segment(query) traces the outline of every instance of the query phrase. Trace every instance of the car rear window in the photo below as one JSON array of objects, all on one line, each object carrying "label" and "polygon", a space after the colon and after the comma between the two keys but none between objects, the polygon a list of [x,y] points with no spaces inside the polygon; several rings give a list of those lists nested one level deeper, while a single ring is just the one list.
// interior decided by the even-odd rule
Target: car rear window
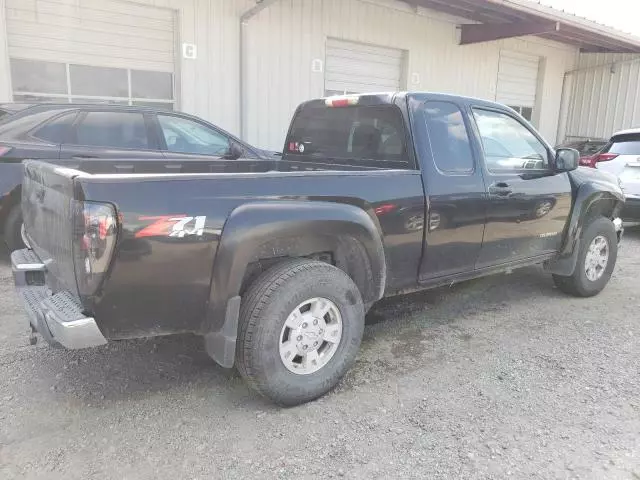
[{"label": "car rear window", "polygon": [[640,155],[640,134],[632,134],[612,138],[611,142],[601,151],[604,153],[611,153],[621,155]]},{"label": "car rear window", "polygon": [[313,162],[387,169],[413,169],[405,145],[405,132],[404,123],[399,109],[393,105],[382,105],[331,107],[316,104],[303,107],[294,118],[284,151],[284,160]]}]

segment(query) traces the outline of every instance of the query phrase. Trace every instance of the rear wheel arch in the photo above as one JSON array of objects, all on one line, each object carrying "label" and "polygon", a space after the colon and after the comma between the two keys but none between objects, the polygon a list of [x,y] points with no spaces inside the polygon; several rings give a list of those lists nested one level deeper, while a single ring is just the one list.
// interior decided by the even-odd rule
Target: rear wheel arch
[{"label": "rear wheel arch", "polygon": [[258,262],[272,263],[280,259],[299,257],[318,258],[313,254],[331,253],[337,266],[346,272],[357,285],[366,305],[382,298],[386,281],[386,265],[381,235],[372,218],[362,209],[355,206],[330,202],[266,201],[244,204],[232,211],[224,226],[213,267],[208,325],[204,328],[205,332],[216,327],[229,299],[240,294],[246,282],[249,266]]},{"label": "rear wheel arch", "polygon": [[363,209],[350,205],[327,202],[275,201],[246,203],[232,211],[223,228],[220,241],[214,262],[207,315],[201,328],[208,353],[222,366],[229,367],[233,366],[241,294],[257,276],[250,271],[251,265],[262,264],[258,273],[280,261],[294,257],[304,257],[317,259],[316,254],[331,253],[337,266],[347,273],[359,289],[364,305],[369,306],[383,296],[386,280],[386,265],[381,235],[373,220]]},{"label": "rear wheel arch", "polygon": [[372,260],[363,242],[355,236],[343,234],[319,234],[315,235],[283,236],[266,241],[257,247],[247,265],[240,290],[241,295],[260,274],[275,264],[291,258],[305,258],[322,261],[334,265],[346,273],[356,284],[366,305],[377,301],[381,296],[384,289],[383,278],[380,271],[374,272],[374,268],[380,268]]}]

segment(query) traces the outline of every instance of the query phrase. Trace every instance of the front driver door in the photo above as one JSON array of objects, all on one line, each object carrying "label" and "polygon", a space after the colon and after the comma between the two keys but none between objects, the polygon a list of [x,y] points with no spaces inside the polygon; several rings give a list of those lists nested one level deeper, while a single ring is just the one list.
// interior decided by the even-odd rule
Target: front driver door
[{"label": "front driver door", "polygon": [[481,251],[475,268],[479,268],[552,254],[560,248],[565,225],[570,213],[572,199],[570,182],[567,173],[553,174],[549,160],[553,153],[524,122],[509,112],[484,108],[473,108],[473,114],[484,152],[484,175],[487,188],[487,218]]}]

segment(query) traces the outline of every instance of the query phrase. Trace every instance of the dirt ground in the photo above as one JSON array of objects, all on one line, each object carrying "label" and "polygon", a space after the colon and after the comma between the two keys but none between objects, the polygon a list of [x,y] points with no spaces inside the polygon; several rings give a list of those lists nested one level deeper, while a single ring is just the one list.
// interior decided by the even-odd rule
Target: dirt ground
[{"label": "dirt ground", "polygon": [[602,294],[592,299],[571,299],[555,289],[549,276],[534,268],[387,301],[372,310],[358,362],[334,392],[313,403],[290,409],[277,408],[251,392],[236,374],[219,368],[208,358],[198,338],[186,336],[119,342],[93,350],[71,351],[28,345],[27,321],[13,291],[10,267],[4,254],[0,269],[0,479],[291,479],[306,478],[403,479],[640,479],[640,294],[640,232],[626,232],[613,280]]}]

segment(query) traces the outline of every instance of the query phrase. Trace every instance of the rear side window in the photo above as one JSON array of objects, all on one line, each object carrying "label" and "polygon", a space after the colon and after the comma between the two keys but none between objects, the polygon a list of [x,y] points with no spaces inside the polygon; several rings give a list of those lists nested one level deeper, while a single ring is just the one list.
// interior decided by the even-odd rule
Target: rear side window
[{"label": "rear side window", "polygon": [[149,149],[149,144],[144,118],[141,113],[127,112],[89,112],[77,127],[77,145],[130,149]]},{"label": "rear side window", "polygon": [[399,109],[392,105],[329,107],[322,105],[307,105],[295,116],[291,130],[285,146],[284,160],[304,161],[388,169],[413,169],[412,165],[408,158],[405,146],[405,132],[404,123]]},{"label": "rear side window", "polygon": [[76,116],[76,112],[67,113],[52,120],[38,129],[33,134],[33,136],[42,140],[55,144],[62,144],[68,139],[70,128]]},{"label": "rear side window", "polygon": [[602,151],[602,153],[611,153],[621,155],[640,155],[640,134],[632,134],[616,137],[614,137],[610,143]]},{"label": "rear side window", "polygon": [[462,113],[456,104],[448,102],[430,101],[423,104],[421,108],[416,110],[417,118],[423,117],[427,129],[429,142],[434,161],[437,167],[441,172],[454,174],[469,173],[473,171],[474,163],[469,139]]}]

